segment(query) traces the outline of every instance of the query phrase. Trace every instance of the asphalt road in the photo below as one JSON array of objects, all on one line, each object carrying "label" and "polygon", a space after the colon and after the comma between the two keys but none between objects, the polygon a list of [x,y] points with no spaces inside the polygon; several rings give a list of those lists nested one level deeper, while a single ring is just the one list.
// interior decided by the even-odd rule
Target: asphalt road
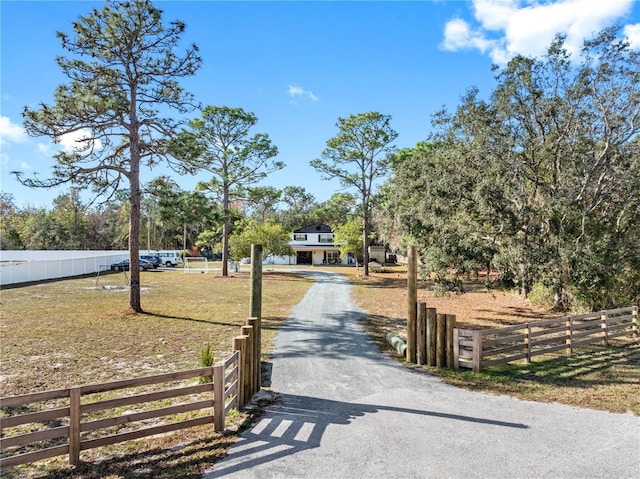
[{"label": "asphalt road", "polygon": [[640,418],[629,414],[614,414],[561,405],[522,401],[509,397],[470,392],[450,386],[427,374],[413,371],[382,355],[368,339],[357,321],[362,312],[349,296],[349,284],[339,275],[316,272],[316,283],[296,307],[277,336],[273,358],[272,387],[281,397],[230,449],[227,457],[204,475],[206,479],[224,477],[243,478],[548,478],[640,478]]}]

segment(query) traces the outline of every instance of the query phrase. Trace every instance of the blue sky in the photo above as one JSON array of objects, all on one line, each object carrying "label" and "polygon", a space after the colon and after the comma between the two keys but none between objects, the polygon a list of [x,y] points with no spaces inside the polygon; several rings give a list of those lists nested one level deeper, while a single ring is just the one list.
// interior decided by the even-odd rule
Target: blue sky
[{"label": "blue sky", "polygon": [[[337,133],[335,125],[338,117],[375,110],[393,116],[391,125],[399,134],[395,143],[398,148],[411,147],[428,136],[431,116],[441,108],[455,109],[461,96],[471,87],[479,87],[481,95],[488,95],[495,85],[491,64],[502,64],[515,54],[541,55],[557,31],[567,35],[567,45],[576,52],[584,38],[615,22],[621,24],[633,47],[640,48],[640,3],[630,0],[561,0],[551,1],[487,0],[483,1],[329,2],[279,2],[157,1],[166,21],[178,19],[187,23],[183,44],[197,43],[204,63],[197,74],[181,83],[204,105],[226,105],[254,112],[260,121],[254,131],[268,133],[279,150],[279,158],[287,168],[270,176],[264,183],[280,188],[289,185],[303,186],[320,201],[327,200],[340,186],[323,180],[309,165],[310,160],[320,157],[327,140]],[[55,31],[71,32],[71,23],[102,3],[91,1],[0,1],[1,38],[0,65],[0,140],[1,192],[13,194],[17,206],[51,207],[52,199],[65,190],[41,190],[22,187],[9,172],[18,170],[29,176],[49,177],[56,149],[70,146],[71,138],[56,146],[46,137],[29,137],[23,132],[21,113],[25,105],[35,107],[39,102],[52,103],[55,87],[67,81],[55,64],[55,57],[64,53]],[[192,189],[198,180],[209,180],[207,173],[196,177],[172,177],[185,189]],[[144,181],[170,172],[160,167],[144,173]]]}]

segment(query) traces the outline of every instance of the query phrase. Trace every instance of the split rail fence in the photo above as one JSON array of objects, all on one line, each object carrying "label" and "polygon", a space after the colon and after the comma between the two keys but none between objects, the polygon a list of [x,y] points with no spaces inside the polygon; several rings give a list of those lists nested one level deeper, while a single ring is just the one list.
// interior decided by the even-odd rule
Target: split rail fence
[{"label": "split rail fence", "polygon": [[584,345],[598,343],[608,346],[611,339],[624,336],[638,339],[638,306],[628,307],[515,325],[493,329],[478,330],[455,328],[453,332],[453,353],[454,369],[469,368],[479,373],[483,368],[519,360],[531,361],[533,357],[566,349],[570,354],[573,348]]},{"label": "split rail fence", "polygon": [[[0,419],[0,468],[29,463],[60,455],[68,455],[70,464],[78,464],[81,451],[197,426],[211,424],[216,432],[224,431],[226,416],[232,408],[239,409],[248,403],[259,388],[259,357],[254,352],[259,350],[257,343],[259,336],[254,329],[259,320],[255,318],[247,318],[247,325],[241,327],[242,334],[234,338],[234,351],[229,358],[212,366],[139,378],[87,385],[1,398],[0,405],[2,412]],[[197,378],[197,384],[184,384]]]}]

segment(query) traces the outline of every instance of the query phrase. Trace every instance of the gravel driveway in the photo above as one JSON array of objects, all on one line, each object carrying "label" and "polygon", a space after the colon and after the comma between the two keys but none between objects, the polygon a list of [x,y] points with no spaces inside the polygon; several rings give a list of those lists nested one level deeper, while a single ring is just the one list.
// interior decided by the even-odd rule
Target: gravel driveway
[{"label": "gravel driveway", "polygon": [[358,319],[363,313],[350,298],[348,281],[338,274],[314,272],[316,282],[292,312],[277,336],[273,358],[272,389],[280,394],[280,400],[230,448],[228,456],[205,474],[205,478],[432,478],[640,478],[640,418],[629,414],[614,414],[562,405],[522,401],[509,397],[470,392],[447,385],[433,376],[404,367],[381,354],[359,326]]}]

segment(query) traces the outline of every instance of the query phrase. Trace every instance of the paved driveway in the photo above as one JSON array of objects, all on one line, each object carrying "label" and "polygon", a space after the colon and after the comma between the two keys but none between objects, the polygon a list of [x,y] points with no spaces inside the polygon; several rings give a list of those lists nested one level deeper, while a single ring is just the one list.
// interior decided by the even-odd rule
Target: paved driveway
[{"label": "paved driveway", "polygon": [[470,392],[450,386],[425,373],[412,371],[379,353],[358,324],[362,311],[350,300],[348,283],[341,275],[315,272],[316,283],[294,310],[277,336],[273,359],[272,388],[280,394],[282,400],[268,408],[265,415],[245,433],[229,451],[229,455],[205,474],[205,478],[457,478],[640,478],[640,418],[629,414],[614,414],[555,404],[545,404],[522,401],[509,397]]}]

